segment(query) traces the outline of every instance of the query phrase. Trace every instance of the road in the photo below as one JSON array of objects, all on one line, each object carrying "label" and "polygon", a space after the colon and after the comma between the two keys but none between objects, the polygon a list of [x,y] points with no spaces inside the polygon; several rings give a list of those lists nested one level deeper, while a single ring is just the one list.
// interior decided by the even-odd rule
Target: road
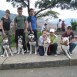
[{"label": "road", "polygon": [[77,66],[66,66],[64,67],[55,67],[43,68],[39,68],[27,69],[23,69],[9,70],[0,70],[0,77],[77,77]]}]

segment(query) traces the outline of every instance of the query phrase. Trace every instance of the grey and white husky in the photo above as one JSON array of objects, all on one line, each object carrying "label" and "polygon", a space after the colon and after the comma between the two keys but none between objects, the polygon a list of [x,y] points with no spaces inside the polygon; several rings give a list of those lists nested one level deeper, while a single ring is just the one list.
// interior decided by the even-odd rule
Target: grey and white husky
[{"label": "grey and white husky", "polygon": [[35,48],[34,52],[35,50],[35,54],[37,54],[36,44],[36,40],[35,42],[34,37],[35,37],[33,33],[29,33],[28,35],[30,47],[30,53],[28,54],[32,54],[32,49],[33,45]]},{"label": "grey and white husky", "polygon": [[22,54],[24,55],[23,43],[22,36],[18,36],[18,48],[17,49],[18,53],[17,54],[23,53]]},{"label": "grey and white husky", "polygon": [[9,42],[7,37],[3,37],[2,43],[2,47],[4,51],[3,55],[0,56],[6,57],[4,56],[9,57],[9,55],[10,53],[12,57],[13,55],[13,54],[10,47]]}]

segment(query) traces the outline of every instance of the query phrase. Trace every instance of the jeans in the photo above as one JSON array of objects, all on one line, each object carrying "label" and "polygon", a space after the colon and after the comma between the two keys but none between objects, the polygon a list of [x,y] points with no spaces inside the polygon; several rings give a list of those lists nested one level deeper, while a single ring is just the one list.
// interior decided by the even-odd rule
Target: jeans
[{"label": "jeans", "polygon": [[69,48],[70,53],[72,53],[72,52],[76,46],[76,44],[72,42],[72,43],[69,44],[70,47]]},{"label": "jeans", "polygon": [[38,52],[40,56],[44,56],[44,47],[43,46],[39,46],[38,51]]},{"label": "jeans", "polygon": [[18,36],[20,36],[20,34],[23,38],[22,37],[23,43],[23,49],[26,50],[27,50],[26,45],[25,36],[24,29],[18,29],[17,31],[16,29],[15,35],[16,47],[18,47]]}]

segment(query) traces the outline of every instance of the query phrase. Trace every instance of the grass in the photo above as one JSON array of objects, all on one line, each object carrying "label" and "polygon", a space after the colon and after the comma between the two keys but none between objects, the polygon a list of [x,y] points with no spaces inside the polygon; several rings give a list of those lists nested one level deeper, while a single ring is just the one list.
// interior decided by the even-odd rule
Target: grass
[{"label": "grass", "polygon": [[[11,47],[16,47],[15,40],[15,39],[14,35],[11,35]],[[41,34],[41,32],[39,30],[37,33],[38,39]],[[1,47],[2,40],[2,36],[0,36],[0,45]],[[27,41],[27,38],[26,39]]]},{"label": "grass", "polygon": [[[11,47],[15,47],[16,46],[14,36],[13,34],[11,37]],[[2,43],[2,36],[0,36],[0,47]]]}]

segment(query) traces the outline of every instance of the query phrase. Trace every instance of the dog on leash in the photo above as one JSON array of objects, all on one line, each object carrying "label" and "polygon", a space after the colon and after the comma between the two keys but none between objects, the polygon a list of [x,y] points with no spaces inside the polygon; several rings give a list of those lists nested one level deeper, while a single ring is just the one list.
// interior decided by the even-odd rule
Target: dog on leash
[{"label": "dog on leash", "polygon": [[62,49],[65,53],[70,60],[71,58],[69,50],[69,37],[62,37],[61,46]]},{"label": "dog on leash", "polygon": [[44,46],[43,44],[44,48],[44,50],[46,57],[47,55],[47,53],[49,45],[51,41],[50,40],[48,36],[47,38],[44,42]]},{"label": "dog on leash", "polygon": [[34,33],[30,33],[30,31],[28,35],[30,47],[30,53],[28,54],[32,54],[32,48],[34,45],[35,49],[35,54],[37,54],[36,43],[37,42],[33,39],[35,38]]},{"label": "dog on leash", "polygon": [[22,54],[24,55],[23,45],[22,42],[23,44],[22,36],[18,36],[18,53],[17,54],[23,53]]},{"label": "dog on leash", "polygon": [[8,56],[9,58],[9,53],[10,53],[12,57],[13,55],[13,54],[10,47],[9,42],[7,37],[5,37],[7,36],[3,37],[2,43],[2,47],[4,51],[3,55],[0,55],[4,57],[5,57],[5,54],[7,58]]}]

